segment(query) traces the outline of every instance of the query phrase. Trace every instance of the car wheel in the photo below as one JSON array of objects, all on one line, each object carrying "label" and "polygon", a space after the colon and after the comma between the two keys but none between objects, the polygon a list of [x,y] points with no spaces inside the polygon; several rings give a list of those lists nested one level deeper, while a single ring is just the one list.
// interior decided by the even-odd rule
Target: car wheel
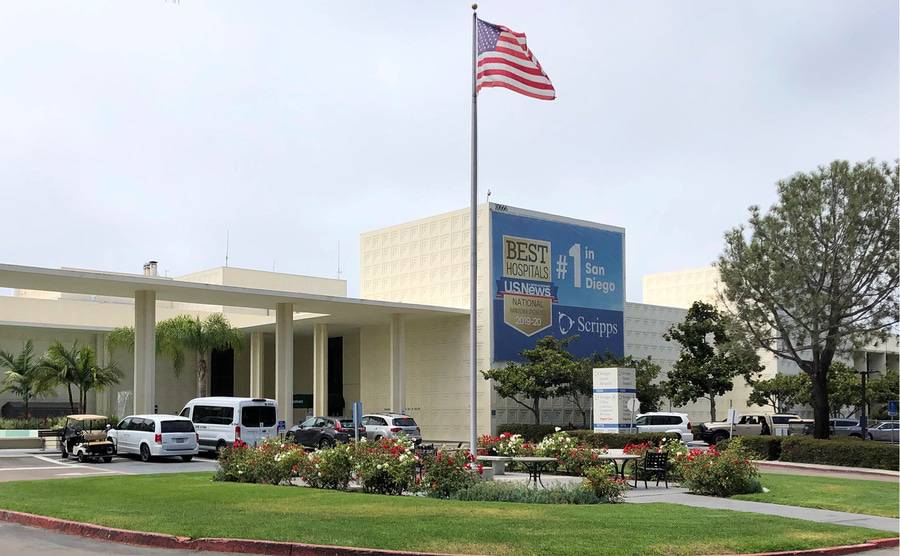
[{"label": "car wheel", "polygon": [[331,448],[335,446],[335,441],[329,437],[323,437],[320,441],[318,446],[320,449],[327,448]]},{"label": "car wheel", "polygon": [[145,444],[141,444],[140,451],[140,458],[142,462],[150,462],[152,457],[149,447]]},{"label": "car wheel", "polygon": [[874,440],[874,436],[870,433],[868,435],[868,439],[870,440]]},{"label": "car wheel", "polygon": [[193,455],[182,455],[181,458],[183,462],[188,462],[192,461]]},{"label": "car wheel", "polygon": [[103,459],[104,463],[111,463],[113,458],[111,457],[113,456],[104,456]]},{"label": "car wheel", "polygon": [[68,459],[68,455],[69,455],[64,445],[61,447],[61,451],[60,455],[61,459]]},{"label": "car wheel", "polygon": [[380,435],[376,435],[374,439],[375,443],[376,442],[380,441],[383,437]]},{"label": "car wheel", "polygon": [[77,458],[79,463],[85,463],[86,461],[85,453],[82,451],[83,452],[79,452]]},{"label": "car wheel", "polygon": [[723,431],[719,431],[714,434],[712,438],[712,444],[717,444],[723,440],[727,439],[729,437],[728,433],[727,433]]}]

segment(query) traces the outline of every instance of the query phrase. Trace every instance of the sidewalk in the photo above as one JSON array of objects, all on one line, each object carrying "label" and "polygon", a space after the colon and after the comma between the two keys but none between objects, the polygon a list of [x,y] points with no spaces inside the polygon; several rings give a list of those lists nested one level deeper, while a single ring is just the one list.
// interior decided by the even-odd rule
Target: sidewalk
[{"label": "sidewalk", "polygon": [[793,506],[687,494],[686,490],[681,488],[659,489],[654,488],[646,489],[640,488],[628,491],[625,503],[670,503],[712,509],[719,509],[764,514],[824,523],[868,528],[896,533],[900,533],[900,520],[893,518]]},{"label": "sidewalk", "polygon": [[814,464],[804,463],[761,460],[754,462],[762,472],[771,473],[829,477],[862,480],[871,480],[889,482],[900,482],[900,472],[889,470]]}]

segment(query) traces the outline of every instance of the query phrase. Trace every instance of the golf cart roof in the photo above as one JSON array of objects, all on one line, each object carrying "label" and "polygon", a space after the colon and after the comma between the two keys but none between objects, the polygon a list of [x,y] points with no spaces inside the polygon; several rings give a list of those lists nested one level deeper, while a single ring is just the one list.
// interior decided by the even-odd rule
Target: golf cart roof
[{"label": "golf cart roof", "polygon": [[82,421],[93,420],[106,420],[109,418],[101,415],[85,414],[77,414],[73,415],[68,415],[67,418],[69,419]]}]

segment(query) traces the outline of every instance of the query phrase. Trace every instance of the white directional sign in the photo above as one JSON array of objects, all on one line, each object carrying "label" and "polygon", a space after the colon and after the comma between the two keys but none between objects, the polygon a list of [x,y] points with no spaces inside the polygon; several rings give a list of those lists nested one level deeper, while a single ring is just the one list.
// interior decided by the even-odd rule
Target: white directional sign
[{"label": "white directional sign", "polygon": [[594,412],[593,431],[598,433],[602,432],[609,433],[632,432],[632,424],[634,412],[632,399],[636,401],[636,385],[635,370],[630,368],[594,368],[593,373],[593,408]]}]

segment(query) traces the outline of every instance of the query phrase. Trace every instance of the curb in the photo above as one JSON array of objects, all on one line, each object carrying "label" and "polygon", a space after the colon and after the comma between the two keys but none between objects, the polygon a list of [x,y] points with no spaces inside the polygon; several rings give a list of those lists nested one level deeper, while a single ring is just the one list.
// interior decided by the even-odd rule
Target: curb
[{"label": "curb", "polygon": [[[272,556],[461,556],[445,553],[399,551],[273,541],[217,538],[192,538],[158,533],[125,530],[8,510],[0,510],[0,520],[26,526],[42,528],[65,534],[118,543],[156,548],[267,555]],[[744,556],[834,556],[861,552],[875,549],[900,546],[900,538],[889,538],[868,541],[861,544],[830,547],[815,549],[748,554]]]},{"label": "curb", "polygon": [[742,556],[836,556],[863,552],[877,549],[895,547],[900,546],[900,538],[888,538],[872,540],[860,544],[800,550],[771,552],[748,554]]},{"label": "curb", "polygon": [[445,553],[431,553],[320,545],[288,542],[219,538],[191,538],[158,533],[125,530],[96,525],[7,510],[0,510],[0,520],[27,526],[46,529],[65,534],[125,544],[166,549],[209,551],[277,556],[459,556]]}]

